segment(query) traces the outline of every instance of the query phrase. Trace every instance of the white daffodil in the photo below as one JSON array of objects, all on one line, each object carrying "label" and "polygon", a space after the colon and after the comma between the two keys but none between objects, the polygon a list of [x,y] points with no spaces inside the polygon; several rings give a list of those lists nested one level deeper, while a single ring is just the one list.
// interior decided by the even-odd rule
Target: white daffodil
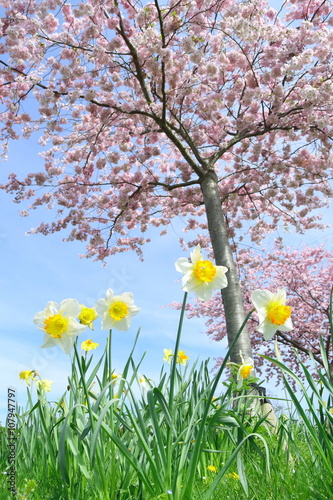
[{"label": "white daffodil", "polygon": [[175,262],[176,270],[184,274],[182,281],[182,287],[184,291],[195,293],[197,297],[205,301],[210,299],[214,290],[225,288],[228,284],[226,273],[229,270],[223,266],[216,266],[210,261],[203,258],[200,245],[197,245],[193,252],[191,252],[191,263],[185,258],[180,258]]},{"label": "white daffodil", "polygon": [[59,304],[53,301],[49,301],[43,311],[41,311],[34,316],[33,322],[40,330],[44,331],[44,344],[40,347],[45,348],[52,347],[58,344],[66,354],[70,353],[74,344],[75,338],[86,329],[86,326],[79,323],[76,318],[80,313],[81,308],[80,305],[76,299],[65,299]]},{"label": "white daffodil", "polygon": [[139,375],[139,381],[140,387],[146,391],[148,391],[150,389],[151,385],[151,379],[148,379],[145,375],[141,375],[140,377]]},{"label": "white daffodil", "polygon": [[286,305],[286,293],[285,289],[281,289],[274,293],[267,290],[262,290],[258,289],[253,292],[251,298],[259,317],[259,325],[257,329],[261,334],[262,332],[266,340],[271,340],[277,330],[289,332],[294,328],[290,317],[291,316],[292,308]]},{"label": "white daffodil", "polygon": [[134,299],[133,294],[129,292],[125,292],[119,295],[115,296],[113,290],[109,288],[106,293],[106,297],[97,301],[95,305],[95,308],[98,314],[102,319],[102,330],[108,330],[114,328],[120,331],[125,331],[129,329],[131,321],[131,317],[138,313],[140,309],[134,305]]},{"label": "white daffodil", "polygon": [[249,377],[254,368],[254,363],[252,358],[249,357],[244,360],[243,360],[242,364],[239,368],[237,375],[237,388],[239,389],[243,386],[243,381]]},{"label": "white daffodil", "polygon": [[111,377],[112,384],[116,384],[116,383],[120,382],[120,381],[122,378],[122,373],[118,372],[112,372]]}]

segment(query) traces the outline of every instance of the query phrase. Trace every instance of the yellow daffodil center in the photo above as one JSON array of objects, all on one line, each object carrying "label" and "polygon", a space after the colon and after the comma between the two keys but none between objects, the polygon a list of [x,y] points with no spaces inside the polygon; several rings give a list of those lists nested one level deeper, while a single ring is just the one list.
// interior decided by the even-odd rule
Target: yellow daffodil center
[{"label": "yellow daffodil center", "polygon": [[86,325],[90,325],[98,316],[96,312],[93,308],[83,307],[82,307],[79,315],[78,318],[81,324]]},{"label": "yellow daffodil center", "polygon": [[199,260],[201,261],[197,261],[194,267],[194,273],[197,279],[198,279],[203,282],[212,282],[216,274],[216,268],[212,262],[208,260]]},{"label": "yellow daffodil center", "polygon": [[284,305],[276,302],[272,302],[267,308],[267,316],[271,323],[272,323],[279,326],[284,324],[285,322],[291,315],[292,308],[289,306]]},{"label": "yellow daffodil center", "polygon": [[242,365],[240,368],[240,374],[243,379],[247,379],[250,374],[253,368],[253,366],[251,365]]},{"label": "yellow daffodil center", "polygon": [[51,337],[56,338],[61,338],[63,334],[66,330],[68,326],[69,320],[69,319],[65,317],[60,314],[56,314],[47,318],[44,322],[44,328],[47,334],[48,333]]},{"label": "yellow daffodil center", "polygon": [[126,317],[128,314],[128,307],[126,303],[121,301],[116,301],[110,306],[109,310],[109,314],[111,318],[117,321],[119,321]]}]

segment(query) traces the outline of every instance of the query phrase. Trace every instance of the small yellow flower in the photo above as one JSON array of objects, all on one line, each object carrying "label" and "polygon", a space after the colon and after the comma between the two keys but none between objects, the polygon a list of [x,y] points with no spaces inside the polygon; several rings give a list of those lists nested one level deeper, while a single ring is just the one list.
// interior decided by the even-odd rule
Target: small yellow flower
[{"label": "small yellow flower", "polygon": [[190,358],[185,353],[185,351],[178,351],[177,358],[177,363],[179,364],[186,365],[186,363]]},{"label": "small yellow flower", "polygon": [[25,380],[28,386],[30,386],[30,380],[34,381],[36,380],[35,376],[38,375],[36,371],[32,370],[28,370],[24,371],[21,371],[19,374],[19,378]]},{"label": "small yellow flower", "polygon": [[251,357],[246,358],[246,359],[239,368],[237,375],[237,388],[239,389],[243,386],[243,381],[249,377],[254,368],[254,363]]},{"label": "small yellow flower", "polygon": [[208,471],[215,473],[217,472],[217,467],[213,465],[208,465],[207,468]]},{"label": "small yellow flower", "polygon": [[168,363],[169,365],[171,361],[171,357],[173,356],[172,350],[170,349],[164,349],[164,356],[163,361],[167,361]]},{"label": "small yellow flower", "polygon": [[81,310],[79,316],[78,314],[78,319],[80,323],[87,326],[91,329],[93,330],[94,329],[93,325],[93,321],[95,321],[98,317],[98,315],[95,309],[87,307],[81,304]]},{"label": "small yellow flower", "polygon": [[99,345],[98,343],[94,342],[90,339],[87,340],[82,342],[81,345],[81,349],[86,350],[84,351],[89,351],[97,348]]},{"label": "small yellow flower", "polygon": [[235,472],[231,472],[231,473],[226,474],[226,478],[238,480],[240,479],[239,475]]},{"label": "small yellow flower", "polygon": [[37,380],[36,383],[37,388],[41,391],[46,392],[50,392],[51,390],[51,385],[54,383],[51,381],[46,379],[44,380]]},{"label": "small yellow flower", "polygon": [[329,411],[329,413],[333,414],[333,408],[330,408]]}]

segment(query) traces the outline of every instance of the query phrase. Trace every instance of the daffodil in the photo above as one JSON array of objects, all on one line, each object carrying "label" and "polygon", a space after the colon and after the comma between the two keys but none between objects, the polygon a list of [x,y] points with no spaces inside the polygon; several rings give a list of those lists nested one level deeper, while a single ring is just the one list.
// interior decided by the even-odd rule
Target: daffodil
[{"label": "daffodil", "polygon": [[262,290],[258,289],[253,292],[251,298],[259,317],[259,322],[258,331],[263,334],[266,340],[271,340],[271,339],[277,330],[289,332],[294,328],[290,317],[291,316],[292,308],[286,305],[286,293],[285,289],[281,289],[274,293],[267,290]]},{"label": "daffodil", "polygon": [[19,374],[19,378],[25,380],[28,386],[30,386],[30,380],[34,381],[36,380],[35,376],[38,375],[36,371],[32,370],[24,370],[26,371],[21,371]]},{"label": "daffodil", "polygon": [[163,361],[167,361],[168,363],[169,365],[171,361],[171,359],[173,356],[172,350],[170,349],[164,349],[164,356]]},{"label": "daffodil", "polygon": [[122,374],[118,372],[113,372],[111,375],[111,380],[114,385],[116,383],[119,382],[122,377]]},{"label": "daffodil", "polygon": [[83,305],[80,305],[81,309],[79,316],[78,314],[78,319],[80,323],[89,327],[89,328],[93,330],[94,329],[93,325],[93,321],[97,319],[98,315],[95,309],[96,308],[90,308]]},{"label": "daffodil", "polygon": [[152,379],[149,379],[145,376],[143,375],[139,377],[139,381],[140,385],[143,389],[147,391],[149,389],[151,385],[150,380]]},{"label": "daffodil", "polygon": [[195,293],[197,297],[205,301],[210,299],[214,290],[225,288],[228,284],[226,273],[229,270],[223,266],[217,266],[209,260],[204,260],[200,245],[197,245],[193,252],[191,252],[191,263],[185,258],[180,258],[175,262],[176,270],[184,274],[182,281],[182,287],[184,291]]},{"label": "daffodil", "polygon": [[98,343],[94,342],[90,339],[87,340],[82,342],[81,345],[81,349],[86,350],[84,351],[89,351],[97,348],[99,345]]},{"label": "daffodil", "polygon": [[185,351],[178,351],[177,356],[177,360],[175,361],[179,364],[186,365],[187,361],[191,358],[185,354]]},{"label": "daffodil", "polygon": [[50,392],[51,390],[51,385],[54,383],[51,381],[46,379],[44,380],[37,380],[36,383],[37,388],[41,391],[46,392]]},{"label": "daffodil", "polygon": [[96,311],[102,319],[102,329],[106,330],[114,328],[120,331],[125,331],[129,329],[131,321],[131,317],[138,313],[140,309],[134,305],[134,299],[133,294],[129,292],[125,292],[119,295],[115,296],[113,290],[109,288],[106,293],[106,297],[97,301],[95,307]]},{"label": "daffodil", "polygon": [[36,314],[33,321],[36,326],[41,330],[44,331],[44,343],[41,347],[43,348],[52,347],[58,344],[66,354],[69,354],[73,347],[75,338],[86,329],[86,326],[79,323],[76,318],[80,313],[80,305],[76,299],[65,299],[59,304],[53,301],[48,302],[44,310]]},{"label": "daffodil", "polygon": [[243,383],[243,381],[249,377],[254,368],[254,363],[251,357],[246,358],[246,359],[239,368],[237,375],[237,387],[238,389],[242,387]]}]

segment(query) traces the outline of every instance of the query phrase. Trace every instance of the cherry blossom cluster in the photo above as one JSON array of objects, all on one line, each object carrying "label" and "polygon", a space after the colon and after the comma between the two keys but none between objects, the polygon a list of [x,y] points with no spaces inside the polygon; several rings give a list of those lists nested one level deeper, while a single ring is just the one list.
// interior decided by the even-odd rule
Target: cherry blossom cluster
[{"label": "cherry blossom cluster", "polygon": [[148,3],[108,0],[88,0],[76,2],[75,6],[60,0],[1,0],[0,86],[1,120],[0,136],[5,157],[14,140],[24,138],[38,142],[45,169],[22,177],[17,171],[2,188],[15,196],[15,201],[24,203],[23,216],[40,206],[54,209],[54,222],[43,222],[32,231],[47,234],[63,230],[67,239],[85,241],[86,256],[102,260],[117,252],[133,250],[142,258],[142,246],[150,239],[144,235],[150,226],[159,227],[164,235],[171,219],[180,216],[185,220],[185,230],[199,230],[206,236],[201,181],[208,169],[214,169],[218,177],[222,206],[228,218],[230,236],[242,240],[245,220],[253,242],[260,243],[264,235],[275,230],[277,226],[292,227],[297,231],[320,226],[320,218],[313,211],[327,204],[332,194],[332,166],[333,60],[332,1],[287,0],[277,11],[264,0],[238,1],[186,0]]}]

